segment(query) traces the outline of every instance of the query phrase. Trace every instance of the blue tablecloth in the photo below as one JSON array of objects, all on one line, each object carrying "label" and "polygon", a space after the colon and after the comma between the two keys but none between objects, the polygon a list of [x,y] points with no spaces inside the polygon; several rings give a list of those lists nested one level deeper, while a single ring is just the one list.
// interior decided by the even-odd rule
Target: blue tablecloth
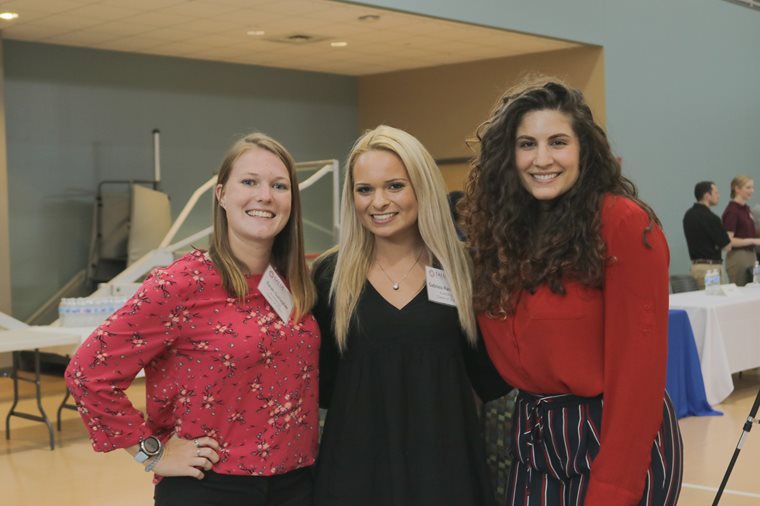
[{"label": "blue tablecloth", "polygon": [[707,401],[699,358],[690,322],[686,310],[672,309],[669,312],[668,339],[668,354],[666,388],[675,406],[678,418],[689,416],[709,416],[722,415],[721,412],[713,410]]}]

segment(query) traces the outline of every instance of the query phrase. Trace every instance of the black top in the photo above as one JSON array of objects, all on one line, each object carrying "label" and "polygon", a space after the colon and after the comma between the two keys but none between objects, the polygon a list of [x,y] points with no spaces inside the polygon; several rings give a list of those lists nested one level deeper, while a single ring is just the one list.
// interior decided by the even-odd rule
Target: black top
[{"label": "black top", "polygon": [[720,218],[716,215],[706,206],[696,202],[685,214],[683,220],[683,227],[688,247],[689,255],[692,260],[704,259],[721,261],[721,250],[731,242]]},{"label": "black top", "polygon": [[[430,302],[425,288],[401,310],[388,303],[367,281],[358,302],[355,318],[350,327],[345,355],[340,356],[331,329],[333,310],[327,303],[335,259],[333,255],[314,269],[319,299],[314,311],[323,335],[320,357],[320,405],[329,409],[316,467],[315,506],[493,506],[495,502],[487,471],[484,449],[475,408],[472,385],[482,392],[487,401],[509,391],[488,359],[483,346],[473,349],[468,346],[460,328],[455,308]],[[468,369],[472,372],[473,384],[468,378]]]}]

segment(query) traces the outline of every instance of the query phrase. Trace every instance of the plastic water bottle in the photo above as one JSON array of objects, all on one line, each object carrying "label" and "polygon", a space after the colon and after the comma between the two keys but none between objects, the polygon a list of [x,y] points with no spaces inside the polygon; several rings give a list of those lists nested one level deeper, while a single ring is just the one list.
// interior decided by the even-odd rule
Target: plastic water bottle
[{"label": "plastic water bottle", "polygon": [[753,268],[753,283],[756,284],[760,284],[760,262],[756,261]]},{"label": "plastic water bottle", "polygon": [[62,298],[59,307],[59,315],[61,326],[66,327],[95,327],[101,324],[113,313],[126,303],[129,297],[119,297],[77,298]]},{"label": "plastic water bottle", "polygon": [[71,320],[72,304],[71,299],[67,298],[62,298],[59,304],[58,311],[59,315],[59,319],[62,326],[73,326],[70,324]]},{"label": "plastic water bottle", "polygon": [[710,295],[714,295],[718,293],[720,284],[720,272],[716,269],[709,269],[705,274],[705,289],[706,293]]}]

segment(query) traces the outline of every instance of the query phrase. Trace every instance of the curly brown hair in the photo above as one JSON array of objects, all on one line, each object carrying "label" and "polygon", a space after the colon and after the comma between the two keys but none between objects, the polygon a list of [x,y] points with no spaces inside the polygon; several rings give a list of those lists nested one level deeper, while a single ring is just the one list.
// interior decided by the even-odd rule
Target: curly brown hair
[{"label": "curly brown hair", "polygon": [[[472,164],[465,186],[465,197],[460,208],[474,263],[474,304],[476,310],[505,315],[514,312],[514,297],[522,290],[534,291],[540,284],[546,284],[554,293],[565,294],[563,279],[572,278],[589,287],[602,287],[607,261],[606,248],[601,236],[601,204],[604,194],[621,195],[635,201],[649,214],[651,221],[642,238],[646,244],[646,233],[658,221],[652,209],[639,199],[635,184],[622,175],[620,162],[613,154],[604,130],[594,122],[591,111],[581,92],[554,78],[532,77],[507,91],[498,101],[489,119],[479,126],[476,134],[480,149]],[[580,147],[578,180],[568,191],[544,207],[523,187],[515,166],[516,131],[526,113],[539,110],[555,110],[564,113],[570,120]]]}]

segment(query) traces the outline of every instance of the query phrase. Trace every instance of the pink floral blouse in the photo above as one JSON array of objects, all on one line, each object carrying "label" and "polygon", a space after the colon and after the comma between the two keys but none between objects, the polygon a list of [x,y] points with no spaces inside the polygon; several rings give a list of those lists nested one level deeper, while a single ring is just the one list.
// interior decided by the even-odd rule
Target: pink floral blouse
[{"label": "pink floral blouse", "polygon": [[[284,324],[257,289],[261,275],[249,275],[249,295],[241,303],[222,289],[220,276],[207,254],[197,249],[165,268],[155,270],[126,304],[111,316],[79,347],[66,370],[66,381],[86,425],[96,452],[131,446],[153,433],[165,441],[173,434],[190,439],[206,435],[221,443],[220,460],[213,469],[216,473],[242,475],[276,475],[313,464],[317,450],[318,424],[318,378],[319,330],[311,313],[299,322]],[[131,403],[124,392],[142,368],[146,376],[147,420]]]}]

